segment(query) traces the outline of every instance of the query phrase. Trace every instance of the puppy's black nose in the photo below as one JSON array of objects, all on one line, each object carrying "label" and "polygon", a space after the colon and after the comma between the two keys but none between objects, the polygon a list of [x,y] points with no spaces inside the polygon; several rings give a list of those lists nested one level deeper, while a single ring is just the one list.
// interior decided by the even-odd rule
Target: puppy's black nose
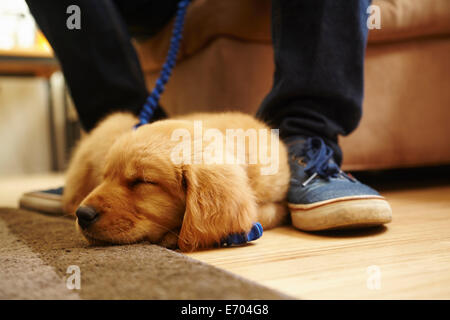
[{"label": "puppy's black nose", "polygon": [[87,206],[82,206],[77,209],[76,214],[76,215],[78,219],[78,223],[80,227],[84,229],[88,227],[97,220],[98,216],[98,214],[95,210],[94,208]]}]

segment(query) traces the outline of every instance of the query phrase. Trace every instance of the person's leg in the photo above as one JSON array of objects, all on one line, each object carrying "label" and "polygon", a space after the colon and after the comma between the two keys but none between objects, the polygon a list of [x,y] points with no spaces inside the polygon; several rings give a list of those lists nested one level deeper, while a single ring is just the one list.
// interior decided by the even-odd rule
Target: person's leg
[{"label": "person's leg", "polygon": [[[119,0],[115,3],[111,0],[26,0],[32,14],[43,32],[49,41],[60,63],[78,113],[81,122],[85,130],[90,131],[99,120],[109,113],[116,110],[125,110],[138,114],[148,95],[146,85],[139,61],[128,32],[126,22],[131,23],[133,29],[141,28],[139,34],[150,34],[164,25],[175,14],[177,0],[161,2],[157,0],[131,0],[125,1]],[[69,30],[66,26],[66,21],[70,15],[66,11],[70,5],[76,5],[80,7],[81,15],[81,29]],[[120,10],[125,11],[123,17]]]},{"label": "person's leg", "polygon": [[[178,0],[98,0],[26,0],[32,14],[47,38],[60,62],[66,81],[74,101],[82,126],[88,131],[95,127],[96,123],[107,114],[116,110],[130,111],[138,115],[148,95],[142,70],[128,32],[140,36],[151,36],[166,24],[176,12]],[[24,193],[20,200],[20,207],[54,214],[64,214],[61,199],[64,187],[54,189]],[[69,16],[66,12],[68,5],[79,5],[81,12],[81,29],[69,30],[66,26],[66,21]],[[164,110],[157,108],[152,119],[156,120],[165,116]]]},{"label": "person's leg", "polygon": [[263,102],[257,115],[279,129],[281,137],[286,140],[298,136],[320,136],[334,151],[336,161],[340,163],[342,155],[337,142],[339,134],[346,135],[356,128],[360,119],[363,94],[363,64],[368,30],[366,26],[366,10],[371,0],[272,0],[272,33],[276,68],[272,89]]},{"label": "person's leg", "polygon": [[291,176],[288,199],[293,225],[302,230],[319,230],[378,225],[391,221],[391,210],[389,204],[374,190],[341,171],[339,167],[342,160],[342,153],[338,143],[338,135],[347,135],[356,128],[361,117],[361,108],[363,96],[363,77],[364,57],[368,31],[366,24],[369,0],[272,0],[272,32],[275,57],[275,71],[273,87],[263,102],[257,116],[280,130],[280,136],[288,145]]}]

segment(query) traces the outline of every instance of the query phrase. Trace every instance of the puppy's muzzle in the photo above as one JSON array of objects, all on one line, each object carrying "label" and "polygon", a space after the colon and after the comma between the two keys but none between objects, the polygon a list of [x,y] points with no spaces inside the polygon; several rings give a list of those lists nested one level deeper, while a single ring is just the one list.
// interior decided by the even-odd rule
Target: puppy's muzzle
[{"label": "puppy's muzzle", "polygon": [[93,208],[89,206],[81,206],[76,210],[76,215],[78,219],[78,223],[82,229],[86,229],[87,228],[91,225],[98,219],[99,215],[97,211]]}]

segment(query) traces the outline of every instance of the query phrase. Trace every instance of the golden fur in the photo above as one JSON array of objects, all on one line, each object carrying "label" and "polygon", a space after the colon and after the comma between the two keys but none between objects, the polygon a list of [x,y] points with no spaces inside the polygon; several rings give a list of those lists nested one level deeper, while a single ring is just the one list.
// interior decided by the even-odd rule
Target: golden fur
[{"label": "golden fur", "polygon": [[[235,112],[214,114],[201,113],[156,122],[131,130],[137,119],[129,113],[116,113],[106,118],[89,134],[81,140],[72,158],[67,174],[63,203],[66,212],[73,214],[80,205],[93,207],[99,214],[99,219],[85,230],[79,229],[90,243],[131,243],[145,240],[168,247],[178,247],[185,252],[216,245],[225,237],[233,233],[248,232],[254,222],[259,221],[265,230],[282,224],[287,216],[285,201],[289,180],[289,169],[285,145],[279,143],[279,171],[273,175],[260,175],[260,164],[174,164],[170,157],[171,152],[178,142],[170,141],[174,129],[184,128],[193,133],[193,120],[202,120],[203,129],[216,128],[224,133],[226,129],[269,129],[266,125],[250,116]],[[203,142],[203,149],[208,145]]]}]

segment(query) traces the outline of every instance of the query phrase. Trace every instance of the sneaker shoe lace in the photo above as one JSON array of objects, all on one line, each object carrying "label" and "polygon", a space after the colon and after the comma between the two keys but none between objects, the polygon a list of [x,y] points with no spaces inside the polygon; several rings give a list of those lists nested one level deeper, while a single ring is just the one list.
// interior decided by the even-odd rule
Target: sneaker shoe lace
[{"label": "sneaker shoe lace", "polygon": [[344,177],[352,181],[356,181],[354,178],[343,172],[337,164],[333,160],[333,151],[320,137],[308,137],[302,147],[293,155],[295,158],[299,157],[306,165],[304,169],[305,173],[310,177],[301,184],[305,186],[317,177],[320,177],[327,180],[330,178]]}]

